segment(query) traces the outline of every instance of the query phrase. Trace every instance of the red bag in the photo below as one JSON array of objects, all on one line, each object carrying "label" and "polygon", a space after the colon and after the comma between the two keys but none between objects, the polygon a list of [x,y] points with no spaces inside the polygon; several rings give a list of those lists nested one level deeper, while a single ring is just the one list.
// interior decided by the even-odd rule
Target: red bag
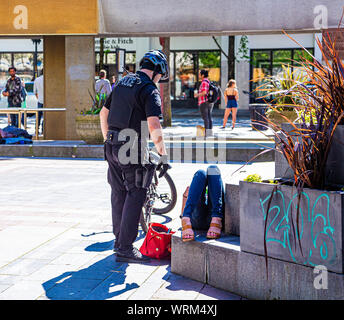
[{"label": "red bag", "polygon": [[139,251],[144,255],[154,259],[169,258],[171,253],[171,237],[175,232],[168,228],[164,225],[157,223],[151,223],[144,241]]}]

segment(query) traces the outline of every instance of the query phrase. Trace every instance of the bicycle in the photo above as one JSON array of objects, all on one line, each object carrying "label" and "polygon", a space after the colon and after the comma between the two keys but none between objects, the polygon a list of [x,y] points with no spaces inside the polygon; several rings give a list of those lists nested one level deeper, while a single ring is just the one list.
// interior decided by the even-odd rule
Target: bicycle
[{"label": "bicycle", "polygon": [[167,173],[159,179],[158,174],[160,172],[155,169],[152,181],[147,191],[146,199],[141,213],[140,220],[141,227],[145,235],[148,231],[149,225],[151,221],[151,217],[153,213],[160,215],[166,214],[173,210],[176,204],[177,200],[177,193],[175,185],[170,175]]}]

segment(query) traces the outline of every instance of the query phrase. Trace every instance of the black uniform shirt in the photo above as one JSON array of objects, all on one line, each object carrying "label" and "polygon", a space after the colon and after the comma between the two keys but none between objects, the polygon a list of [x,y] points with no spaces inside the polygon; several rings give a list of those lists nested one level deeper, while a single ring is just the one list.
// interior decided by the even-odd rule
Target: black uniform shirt
[{"label": "black uniform shirt", "polygon": [[[138,70],[137,73],[142,80],[150,82],[150,83],[142,88],[139,93],[137,97],[138,105],[140,107],[134,108],[129,127],[133,129],[139,133],[141,132],[141,122],[146,120],[149,117],[155,116],[161,118],[162,118],[161,109],[161,99],[159,91],[153,81],[144,73]],[[107,109],[111,110],[112,101],[114,94],[114,90],[120,90],[120,87],[115,87],[112,93],[104,105]],[[109,119],[109,130],[114,130],[118,128],[111,126],[111,119]]]}]

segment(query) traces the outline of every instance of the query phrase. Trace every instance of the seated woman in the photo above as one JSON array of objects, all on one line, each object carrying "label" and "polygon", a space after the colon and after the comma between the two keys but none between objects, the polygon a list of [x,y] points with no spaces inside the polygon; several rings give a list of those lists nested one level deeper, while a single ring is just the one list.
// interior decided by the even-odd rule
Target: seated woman
[{"label": "seated woman", "polygon": [[206,173],[204,170],[198,170],[195,174],[192,181],[185,206],[182,216],[182,241],[185,242],[194,240],[194,233],[192,228],[200,230],[208,230],[207,235],[207,239],[218,239],[221,235],[224,204],[224,190],[220,171],[217,166],[209,166]]}]

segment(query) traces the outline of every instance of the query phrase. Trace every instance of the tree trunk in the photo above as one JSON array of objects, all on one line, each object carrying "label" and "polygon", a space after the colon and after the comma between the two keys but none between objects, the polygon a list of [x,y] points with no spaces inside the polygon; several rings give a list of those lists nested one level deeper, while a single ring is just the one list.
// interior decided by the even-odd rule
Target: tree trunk
[{"label": "tree trunk", "polygon": [[[172,125],[172,120],[171,99],[170,97],[171,93],[171,85],[169,80],[167,83],[163,83],[162,85],[163,95],[163,125],[164,127],[168,127]],[[160,42],[163,48],[163,52],[165,53],[167,58],[168,66],[170,66],[170,37],[163,37],[165,38],[160,38]]]},{"label": "tree trunk", "polygon": [[104,65],[104,44],[105,38],[100,38],[100,54],[99,67],[99,71],[103,69]]},{"label": "tree trunk", "polygon": [[235,79],[235,37],[233,36],[229,36],[228,46],[228,80],[233,79]]}]

